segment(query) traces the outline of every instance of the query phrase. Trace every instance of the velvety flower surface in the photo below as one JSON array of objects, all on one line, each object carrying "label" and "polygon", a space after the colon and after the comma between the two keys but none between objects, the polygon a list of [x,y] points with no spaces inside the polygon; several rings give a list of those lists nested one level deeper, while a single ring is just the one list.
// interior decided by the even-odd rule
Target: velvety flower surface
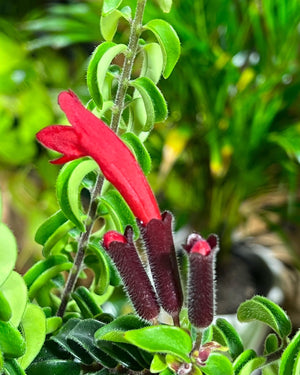
[{"label": "velvety flower surface", "polygon": [[60,164],[85,156],[90,156],[97,162],[105,178],[112,183],[121,194],[128,204],[136,217],[145,224],[153,218],[161,219],[160,211],[153,193],[142,171],[133,154],[121,139],[102,121],[85,108],[73,92],[69,91],[60,93],[58,101],[60,106],[65,113],[72,126],[54,125],[42,129],[37,135],[37,139],[45,146],[64,155],[51,163]]},{"label": "velvety flower surface", "polygon": [[125,231],[124,236],[114,231],[110,231],[105,234],[103,240],[103,244],[108,253],[113,260],[122,278],[125,288],[136,311],[139,316],[146,320],[151,320],[157,317],[160,311],[160,310],[153,287],[143,266],[133,242],[133,233],[132,229],[129,225]]},{"label": "velvety flower surface", "polygon": [[200,328],[204,328],[208,326],[212,323],[215,313],[215,260],[215,256],[218,249],[218,238],[214,235],[210,235],[205,241],[199,234],[193,233],[188,237],[187,242],[184,248],[188,253],[189,263],[188,294],[188,315],[190,320],[193,325]]},{"label": "velvety flower surface", "polygon": [[172,222],[173,218],[171,212],[163,212],[161,221],[154,218],[145,226],[141,226],[141,231],[145,244],[150,267],[156,289],[161,306],[174,317],[178,316],[183,303],[183,297],[178,265],[174,245],[172,231]]}]

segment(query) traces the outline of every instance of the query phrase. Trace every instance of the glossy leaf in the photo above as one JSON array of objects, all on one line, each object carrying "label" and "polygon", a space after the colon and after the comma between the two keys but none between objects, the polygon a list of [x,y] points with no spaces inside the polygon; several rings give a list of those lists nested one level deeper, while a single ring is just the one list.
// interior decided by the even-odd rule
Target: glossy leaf
[{"label": "glossy leaf", "polygon": [[62,323],[62,318],[55,316],[54,316],[46,319],[46,333],[47,335],[56,331],[61,327]]},{"label": "glossy leaf", "polygon": [[80,207],[80,187],[85,176],[91,172],[98,169],[98,165],[94,160],[88,159],[77,159],[65,165],[61,170],[58,176],[56,185],[56,189],[58,201],[63,212],[65,216],[77,226],[80,230],[84,232],[85,228],[83,223],[84,217],[83,213]]},{"label": "glossy leaf", "polygon": [[61,210],[60,210],[54,214],[47,219],[38,229],[35,236],[35,241],[40,244],[44,245],[50,236],[63,224],[68,220]]},{"label": "glossy leaf", "polygon": [[254,350],[250,349],[249,349],[241,353],[239,357],[237,357],[233,364],[234,372],[235,375],[246,375],[250,374],[256,369],[260,367],[265,363],[266,359],[263,357],[257,357],[257,356]]},{"label": "glossy leaf", "polygon": [[53,255],[44,260],[42,260],[36,263],[28,270],[24,276],[24,280],[28,288],[29,287],[30,287],[37,278],[44,272],[50,268],[56,265],[61,264],[67,261],[69,259],[64,255]]},{"label": "glossy leaf", "polygon": [[[91,58],[88,69],[87,74],[87,82],[90,93],[93,99],[97,106],[102,107],[103,101],[103,86],[105,79],[106,75],[111,64],[113,59],[118,55],[125,52],[128,46],[121,44],[115,45],[117,44],[110,42],[104,42],[97,47],[94,52]],[[96,83],[95,81],[95,77],[97,77]],[[108,98],[104,98],[107,100]]]},{"label": "glossy leaf", "polygon": [[75,229],[75,224],[68,220],[56,229],[53,233],[48,239],[44,245],[43,250],[43,255],[47,258],[50,254],[52,255],[56,255],[60,254],[62,250],[64,250],[65,247],[68,241],[68,234],[74,227]]},{"label": "glossy leaf", "polygon": [[14,271],[13,271],[2,285],[0,289],[4,294],[10,306],[11,311],[12,315],[10,319],[10,323],[11,323],[16,327],[18,327],[25,309],[27,301],[27,288],[25,283],[21,275]]},{"label": "glossy leaf", "polygon": [[122,2],[122,0],[104,0],[103,3],[102,14],[106,14],[113,11],[113,10],[117,9]]},{"label": "glossy leaf", "polygon": [[103,37],[106,41],[111,41],[113,38],[116,32],[118,25],[119,20],[124,17],[125,19],[129,20],[128,14],[126,11],[129,8],[129,12],[130,11],[129,7],[126,7],[124,12],[116,9],[112,11],[107,14],[101,16],[100,21],[100,25],[101,33]]},{"label": "glossy leaf", "polygon": [[26,375],[24,371],[15,359],[9,359],[11,360],[6,360],[4,364],[4,374],[7,375]]},{"label": "glossy leaf", "polygon": [[9,275],[14,268],[17,256],[17,246],[15,238],[13,234],[9,228],[4,224],[0,222],[0,286],[2,285]]},{"label": "glossy leaf", "polygon": [[142,77],[146,77],[152,80],[156,85],[159,80],[161,76],[163,68],[163,56],[161,48],[159,44],[155,43],[147,43],[142,47],[143,55],[143,62],[141,74]]},{"label": "glossy leaf", "polygon": [[241,339],[238,334],[234,327],[226,320],[222,318],[218,318],[216,322],[216,327],[221,331],[223,336],[225,340],[225,344],[228,348],[231,356],[233,360],[239,355],[243,352],[244,348]]},{"label": "glossy leaf", "polygon": [[299,374],[300,364],[300,331],[298,331],[290,342],[286,349],[284,351],[282,355],[279,370],[279,375],[297,375]]},{"label": "glossy leaf", "polygon": [[24,339],[19,331],[9,322],[4,322],[0,320],[0,347],[2,352],[6,358],[14,358],[22,356],[25,352],[26,346]]},{"label": "glossy leaf", "polygon": [[172,5],[172,0],[157,0],[158,3],[162,11],[166,13],[170,12]]},{"label": "glossy leaf", "polygon": [[69,374],[76,375],[80,375],[81,368],[79,364],[73,361],[69,360],[51,359],[46,360],[38,362],[34,362],[26,371],[28,375],[42,375],[40,374],[47,375],[64,375]]},{"label": "glossy leaf", "polygon": [[42,288],[53,278],[55,277],[62,272],[70,270],[72,268],[73,264],[72,262],[67,262],[56,265],[50,268],[38,277],[29,289],[28,293],[28,297],[32,300],[39,291]]},{"label": "glossy leaf", "polygon": [[12,315],[12,311],[9,303],[2,291],[0,289],[0,320],[5,321],[9,321]]},{"label": "glossy leaf", "polygon": [[67,343],[69,347],[76,356],[86,364],[91,363],[96,360],[106,367],[112,368],[117,365],[116,361],[108,355],[106,351],[104,351],[104,346],[99,348],[95,343],[93,337],[96,330],[100,328],[103,324],[95,320],[91,319],[87,319],[79,322],[69,331],[66,337]]},{"label": "glossy leaf", "polygon": [[161,47],[163,55],[164,61],[164,67],[163,74],[164,78],[168,78],[175,66],[179,58],[180,54],[180,42],[176,32],[171,25],[167,22],[163,20],[159,19],[154,19],[156,20],[152,20],[145,25],[144,28],[153,32],[157,39]]},{"label": "glossy leaf", "polygon": [[28,302],[21,322],[23,335],[24,335],[26,343],[26,350],[24,355],[17,360],[23,369],[26,369],[33,360],[36,357],[43,345],[46,337],[46,320],[45,315],[43,311],[39,306],[29,303]]},{"label": "glossy leaf", "polygon": [[122,343],[126,343],[130,342],[124,337],[124,332],[131,330],[134,330],[146,327],[149,325],[146,322],[135,315],[126,315],[117,318],[110,323],[107,324],[100,328],[95,334],[95,340],[100,341],[104,340]]},{"label": "glossy leaf", "polygon": [[146,110],[147,118],[143,131],[148,131],[153,127],[154,123],[164,121],[166,118],[168,113],[167,106],[165,99],[160,91],[153,82],[149,78],[145,77],[140,77],[130,82],[130,85],[137,89],[142,98],[144,105]]},{"label": "glossy leaf", "polygon": [[284,311],[277,305],[271,301],[264,297],[259,296],[255,296],[250,300],[246,301],[240,305],[237,314],[238,319],[242,322],[247,322],[255,320],[261,321],[270,326],[274,331],[278,333],[281,338],[288,336],[291,331],[291,324],[290,320]]},{"label": "glossy leaf", "polygon": [[80,286],[72,294],[73,299],[75,300],[83,316],[83,318],[90,318],[102,313],[102,311],[94,299],[91,293],[86,287],[82,286]]},{"label": "glossy leaf", "polygon": [[208,358],[204,366],[201,367],[201,371],[205,374],[210,375],[233,375],[233,368],[231,363],[227,357],[221,354],[217,353],[212,353]]},{"label": "glossy leaf", "polygon": [[182,359],[187,362],[190,362],[189,354],[192,348],[192,342],[190,336],[183,330],[177,327],[171,326],[166,326],[161,325],[155,326],[147,327],[135,330],[127,331],[124,335],[125,339],[134,345],[138,346],[138,347],[150,352],[170,353]]},{"label": "glossy leaf", "polygon": [[84,263],[91,269],[94,271],[94,280],[93,287],[94,291],[98,294],[104,294],[108,287],[110,282],[110,268],[107,259],[101,250],[100,246],[95,243],[90,243],[86,252],[86,255],[84,259]]},{"label": "glossy leaf", "polygon": [[151,158],[148,151],[138,137],[134,134],[130,132],[125,132],[121,137],[123,141],[124,141],[134,154],[145,175],[149,175],[151,168]]},{"label": "glossy leaf", "polygon": [[103,195],[102,195],[100,199],[102,204],[104,205],[112,219],[115,225],[115,229],[120,233],[124,233],[125,229],[127,225],[131,225],[133,228],[136,237],[138,234],[138,230],[135,218],[132,212],[123,198],[119,192],[115,190],[110,190]]},{"label": "glossy leaf", "polygon": [[88,66],[87,75],[87,85],[92,98],[94,102],[98,107],[102,107],[103,103],[102,93],[101,95],[102,87],[98,86],[98,81],[94,78],[98,76],[97,75],[98,65],[101,59],[107,50],[116,45],[117,44],[110,42],[104,42],[99,45],[94,51],[92,55]]},{"label": "glossy leaf", "polygon": [[165,356],[164,356],[160,354],[155,354],[151,363],[150,370],[151,373],[157,373],[162,371],[166,369],[168,366],[165,359]]}]

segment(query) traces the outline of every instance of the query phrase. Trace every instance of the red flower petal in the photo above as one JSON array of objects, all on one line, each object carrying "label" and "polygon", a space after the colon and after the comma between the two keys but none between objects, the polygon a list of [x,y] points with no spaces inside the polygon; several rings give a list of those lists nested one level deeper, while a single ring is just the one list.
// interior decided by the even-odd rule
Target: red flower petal
[{"label": "red flower petal", "polygon": [[98,163],[101,170],[106,179],[112,183],[121,194],[128,204],[136,217],[145,224],[153,218],[161,219],[160,212],[156,200],[150,187],[140,167],[132,153],[119,137],[102,121],[95,116],[82,105],[77,97],[72,91],[67,92],[62,92],[59,96],[59,103],[62,109],[66,114],[73,127],[72,135],[69,129],[68,131],[72,139],[67,139],[69,135],[55,132],[52,125],[52,131],[39,135],[38,139],[46,146],[62,153],[66,156],[55,162],[63,162],[82,156],[90,156]]}]

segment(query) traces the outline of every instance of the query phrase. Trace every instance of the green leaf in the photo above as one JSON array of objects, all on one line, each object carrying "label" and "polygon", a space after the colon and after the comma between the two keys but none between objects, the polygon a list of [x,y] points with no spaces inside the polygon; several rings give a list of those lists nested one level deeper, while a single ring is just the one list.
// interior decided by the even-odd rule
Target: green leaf
[{"label": "green leaf", "polygon": [[83,180],[85,176],[98,168],[97,164],[94,160],[88,159],[77,159],[65,165],[61,170],[58,176],[57,180],[56,189],[58,201],[62,210],[65,216],[71,221],[83,232],[85,231],[85,227],[83,223],[84,219],[84,216],[80,208],[80,188]]},{"label": "green leaf", "polygon": [[164,67],[163,74],[164,78],[168,78],[175,66],[179,58],[180,54],[180,42],[176,32],[171,25],[167,22],[159,19],[154,19],[156,20],[152,20],[145,25],[144,28],[153,32],[157,39],[161,47],[163,55],[164,63]]},{"label": "green leaf", "polygon": [[12,314],[10,321],[15,327],[18,327],[25,309],[27,301],[27,288],[25,282],[20,274],[14,271],[13,271],[6,280],[4,284],[0,288],[8,302],[10,306]]},{"label": "green leaf", "polygon": [[300,364],[300,331],[298,331],[290,342],[286,349],[284,351],[282,355],[279,370],[279,375],[297,375],[299,374]]},{"label": "green leaf", "polygon": [[166,369],[168,365],[167,364],[165,360],[165,356],[164,356],[160,354],[155,354],[151,363],[150,370],[151,373],[157,373],[162,371]]},{"label": "green leaf", "polygon": [[134,134],[130,132],[126,132],[128,133],[124,133],[121,137],[122,139],[131,150],[134,154],[145,175],[149,175],[151,168],[151,158],[148,151],[138,137]]},{"label": "green leaf", "polygon": [[126,11],[127,11],[129,7],[126,7],[124,12],[116,9],[106,14],[102,14],[101,18],[100,19],[100,27],[101,33],[103,37],[106,41],[111,41],[113,38],[116,32],[118,25],[119,19],[122,18],[129,20],[128,14]]},{"label": "green leaf", "polygon": [[264,297],[259,296],[255,296],[250,300],[246,301],[240,305],[237,314],[238,319],[242,322],[247,322],[255,320],[261,321],[265,323],[271,327],[282,338],[289,335],[291,331],[291,323],[289,318],[286,314],[281,308],[271,301]]},{"label": "green leaf", "polygon": [[28,288],[32,285],[39,276],[52,267],[66,262],[68,261],[68,258],[64,255],[52,255],[47,258],[36,263],[28,270],[24,276],[24,280]]},{"label": "green leaf", "polygon": [[33,299],[40,289],[44,287],[49,281],[60,273],[60,272],[69,270],[73,267],[73,263],[68,261],[66,256],[61,255],[54,255],[43,261],[37,263],[24,275],[24,279],[29,289],[28,294],[29,299]]},{"label": "green leaf", "polygon": [[95,243],[89,243],[85,258],[84,257],[84,262],[88,267],[94,271],[94,279],[93,288],[96,293],[101,295],[105,293],[109,285],[110,281],[110,268],[107,259],[101,250],[100,246]]},{"label": "green leaf", "polygon": [[241,339],[233,326],[226,320],[222,318],[218,318],[216,322],[216,327],[221,331],[223,336],[225,340],[225,344],[228,348],[231,356],[233,360],[237,357],[243,352],[244,348]]},{"label": "green leaf", "polygon": [[53,316],[55,317],[50,317],[46,319],[46,333],[47,335],[56,331],[61,327],[62,323],[62,318],[61,318],[57,316]]},{"label": "green leaf", "polygon": [[110,323],[105,325],[95,332],[95,341],[110,341],[122,343],[126,343],[130,342],[124,337],[124,332],[131,330],[134,330],[146,327],[150,325],[135,315],[126,315],[117,318]]},{"label": "green leaf", "polygon": [[24,371],[15,359],[9,359],[11,360],[6,360],[4,364],[4,374],[7,375],[26,375]]},{"label": "green leaf", "polygon": [[72,293],[72,297],[76,302],[81,312],[84,319],[86,318],[90,318],[102,313],[102,311],[94,299],[91,293],[86,287],[82,286],[81,286],[76,289],[76,291]]},{"label": "green leaf", "polygon": [[148,131],[153,127],[154,123],[164,121],[167,117],[168,111],[166,102],[162,94],[153,82],[149,78],[145,77],[140,77],[130,82],[130,85],[137,89],[142,98],[147,114],[147,119],[143,131]]},{"label": "green leaf", "polygon": [[36,357],[43,345],[46,337],[46,320],[45,315],[43,311],[39,306],[29,303],[28,302],[21,322],[23,335],[24,335],[26,343],[26,350],[24,355],[17,360],[23,369],[26,369],[33,360]]},{"label": "green leaf", "polygon": [[13,234],[9,228],[4,224],[0,222],[0,286],[3,284],[14,268],[17,256],[17,246],[15,238]]},{"label": "green leaf", "polygon": [[237,357],[233,364],[234,372],[235,375],[249,375],[256,369],[260,367],[265,363],[266,359],[263,357],[257,357],[257,356],[254,350],[250,349],[249,349],[241,353],[239,357]]},{"label": "green leaf", "polygon": [[47,240],[44,245],[43,250],[43,255],[47,258],[50,254],[53,255],[59,255],[59,253],[63,250],[65,246],[68,241],[68,236],[67,236],[70,231],[71,230],[75,228],[75,224],[71,221],[67,220],[67,221],[60,225],[52,234]]},{"label": "green leaf", "polygon": [[137,238],[139,232],[137,226],[135,218],[132,212],[127,204],[121,195],[117,190],[112,189],[107,192],[100,198],[101,204],[105,206],[115,225],[117,231],[123,234],[127,225],[131,225]]},{"label": "green leaf", "polygon": [[47,375],[64,375],[69,374],[76,375],[80,375],[81,369],[80,365],[72,360],[49,359],[44,361],[38,362],[34,362],[27,370],[27,375],[42,375],[40,374]]},{"label": "green leaf", "polygon": [[272,333],[268,335],[265,341],[264,348],[264,353],[267,354],[274,352],[279,348],[279,344],[277,335],[273,333]]},{"label": "green leaf", "polygon": [[152,80],[156,85],[159,80],[161,76],[163,68],[163,56],[161,48],[159,44],[155,43],[149,43],[142,46],[143,56],[143,63],[141,73],[141,77],[146,77]]},{"label": "green leaf", "polygon": [[5,321],[9,321],[12,315],[12,311],[10,305],[2,291],[0,289],[0,320]]},{"label": "green leaf", "polygon": [[190,362],[189,354],[192,348],[192,342],[190,336],[183,330],[177,327],[171,326],[158,325],[134,330],[127,331],[124,335],[125,339],[134,345],[138,346],[140,348],[150,352],[154,352],[167,353],[172,354],[182,359],[187,362]]},{"label": "green leaf", "polygon": [[0,347],[3,354],[8,358],[20,357],[25,353],[26,345],[24,339],[19,331],[9,322],[4,322],[0,320]]},{"label": "green leaf", "polygon": [[233,375],[233,368],[231,363],[227,357],[226,356],[219,353],[211,353],[206,362],[205,364],[206,365],[201,367],[201,371],[205,374],[210,375]]},{"label": "green leaf", "polygon": [[171,9],[172,5],[172,0],[156,0],[158,3],[162,11],[166,13],[169,13]]},{"label": "green leaf", "polygon": [[35,241],[40,244],[44,245],[50,236],[63,224],[68,220],[61,210],[60,210],[54,214],[47,219],[38,229],[35,236]]},{"label": "green leaf", "polygon": [[122,2],[122,0],[104,0],[103,3],[102,14],[104,14],[104,15],[113,11],[119,7],[119,6]]},{"label": "green leaf", "polygon": [[[103,103],[103,87],[106,75],[111,64],[113,59],[119,54],[123,53],[127,49],[127,45],[121,44],[115,45],[117,44],[110,42],[104,42],[97,47],[94,51],[91,58],[88,68],[87,73],[87,84],[91,95],[94,101],[98,107],[102,107]],[[97,78],[95,81],[95,76]],[[107,100],[108,98],[104,98]]]}]

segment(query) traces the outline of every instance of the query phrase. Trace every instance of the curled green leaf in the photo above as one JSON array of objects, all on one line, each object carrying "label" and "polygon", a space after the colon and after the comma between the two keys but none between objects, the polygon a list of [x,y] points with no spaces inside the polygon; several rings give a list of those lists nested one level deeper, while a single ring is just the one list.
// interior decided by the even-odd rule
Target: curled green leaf
[{"label": "curled green leaf", "polygon": [[277,305],[273,302],[264,297],[256,296],[251,299],[241,304],[238,310],[237,315],[238,319],[242,322],[247,322],[251,321],[256,320],[260,321],[270,326],[281,338],[285,337],[289,335],[291,331],[291,323],[289,318],[285,312]]},{"label": "curled green leaf", "polygon": [[300,331],[298,331],[290,342],[289,344],[283,353],[280,364],[279,371],[279,375],[295,375],[299,374],[300,364]]},{"label": "curled green leaf", "polygon": [[180,42],[177,34],[171,25],[167,22],[163,20],[159,19],[154,19],[156,20],[152,20],[145,25],[144,28],[153,32],[157,39],[161,47],[163,55],[164,63],[164,67],[163,74],[164,78],[168,78],[175,66],[179,58],[180,54]]},{"label": "curled green leaf", "polygon": [[17,256],[17,246],[15,238],[13,234],[9,228],[4,224],[0,222],[0,286],[2,285],[14,268]]}]

